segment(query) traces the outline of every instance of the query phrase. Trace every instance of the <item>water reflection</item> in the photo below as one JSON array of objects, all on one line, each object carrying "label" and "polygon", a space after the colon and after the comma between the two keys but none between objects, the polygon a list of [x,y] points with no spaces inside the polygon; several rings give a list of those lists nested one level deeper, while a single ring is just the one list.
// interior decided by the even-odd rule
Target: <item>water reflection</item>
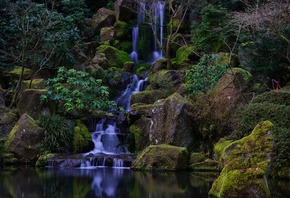
[{"label": "water reflection", "polygon": [[91,169],[42,169],[26,168],[13,171],[4,172],[0,173],[0,186],[1,198],[19,197],[35,197],[39,198],[44,197],[78,198],[113,197],[159,197],[198,197],[207,197],[207,194],[210,189],[213,179],[205,179],[191,174],[187,172],[182,172],[174,173],[170,172],[162,173],[134,172],[128,169],[105,168]]}]

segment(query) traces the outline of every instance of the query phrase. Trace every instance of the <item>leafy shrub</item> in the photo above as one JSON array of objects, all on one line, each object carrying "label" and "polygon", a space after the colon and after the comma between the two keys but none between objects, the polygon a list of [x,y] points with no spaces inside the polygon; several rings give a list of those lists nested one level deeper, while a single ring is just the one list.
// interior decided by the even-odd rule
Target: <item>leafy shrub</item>
[{"label": "leafy shrub", "polygon": [[220,58],[218,55],[214,54],[210,55],[204,55],[200,60],[200,62],[196,65],[192,66],[192,68],[186,71],[185,78],[185,86],[186,90],[191,94],[188,95],[195,95],[200,91],[204,93],[205,93],[211,88],[215,87],[218,81],[221,77],[225,75],[225,74],[228,69],[228,65],[221,65],[217,62]]},{"label": "leafy shrub", "polygon": [[255,97],[252,102],[255,103],[270,103],[275,104],[290,105],[290,94],[288,93],[268,92],[266,92],[262,94]]},{"label": "leafy shrub", "polygon": [[70,121],[59,115],[52,114],[54,115],[50,116],[41,117],[39,121],[40,122],[40,126],[44,128],[45,130],[45,137],[42,143],[42,147],[46,150],[50,152],[67,152],[71,150],[72,138],[73,140],[74,134],[73,125]]},{"label": "leafy shrub", "polygon": [[115,102],[108,100],[109,94],[108,87],[104,86],[101,86],[102,80],[89,77],[89,74],[84,72],[74,70],[74,69],[67,70],[65,67],[61,67],[58,71],[56,77],[52,79],[48,79],[47,82],[48,86],[46,95],[42,95],[41,98],[42,101],[46,101],[49,99],[55,101],[60,109],[66,113],[71,113],[76,110],[81,111],[88,111],[89,109],[106,110],[115,106]]},{"label": "leafy shrub", "polygon": [[196,21],[192,22],[191,28],[192,40],[194,44],[199,50],[203,50],[208,51],[210,48],[212,43],[215,42],[223,42],[226,36],[224,27],[226,26],[225,20],[227,19],[228,15],[225,9],[220,6],[217,6],[209,5],[205,7],[204,7],[201,12],[202,17],[202,21],[199,25],[195,22]]}]

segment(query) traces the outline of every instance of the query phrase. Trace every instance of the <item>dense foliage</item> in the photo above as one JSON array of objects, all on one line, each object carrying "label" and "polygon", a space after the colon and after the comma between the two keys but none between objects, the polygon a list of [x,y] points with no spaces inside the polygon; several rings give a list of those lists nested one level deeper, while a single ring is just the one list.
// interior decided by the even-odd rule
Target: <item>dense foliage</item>
[{"label": "dense foliage", "polygon": [[44,128],[45,130],[45,137],[41,145],[44,150],[51,152],[67,152],[71,151],[73,137],[74,137],[73,123],[62,116],[53,114],[54,115],[49,116],[41,117],[39,121],[40,122],[40,126]]},{"label": "dense foliage", "polygon": [[41,100],[46,101],[49,99],[55,101],[62,112],[67,113],[72,113],[77,110],[80,111],[87,111],[90,109],[96,109],[107,110],[115,106],[115,102],[113,102],[108,100],[109,96],[108,87],[101,85],[102,81],[99,79],[95,79],[89,76],[89,74],[84,72],[74,70],[74,69],[67,70],[65,67],[61,67],[58,71],[56,77],[52,79],[48,79],[47,84],[50,85],[46,88],[47,90],[47,95],[42,95]]},{"label": "dense foliage", "polygon": [[197,65],[193,65],[191,69],[187,70],[186,69],[185,82],[185,87],[186,89],[189,93],[189,95],[195,95],[199,92],[201,91],[201,92],[205,93],[210,89],[215,87],[219,79],[225,74],[228,69],[228,65],[222,65],[217,62],[220,58],[218,55],[214,54],[210,55],[205,55],[202,57]]}]

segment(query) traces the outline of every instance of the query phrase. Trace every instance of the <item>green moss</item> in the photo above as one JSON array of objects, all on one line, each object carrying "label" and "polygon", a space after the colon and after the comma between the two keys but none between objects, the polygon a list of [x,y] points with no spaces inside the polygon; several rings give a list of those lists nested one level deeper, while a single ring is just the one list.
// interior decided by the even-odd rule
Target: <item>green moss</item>
[{"label": "green moss", "polygon": [[290,104],[290,95],[289,93],[285,93],[281,92],[282,93],[267,91],[269,92],[266,92],[257,96],[253,99],[252,103],[270,103],[280,105],[284,105],[289,106]]},{"label": "green moss", "polygon": [[93,147],[92,139],[91,135],[88,130],[88,129],[80,120],[76,120],[76,126],[74,129],[74,137],[73,144],[74,152],[77,153],[86,152],[92,149]]},{"label": "green moss", "polygon": [[35,165],[37,167],[43,167],[48,166],[48,164],[47,159],[51,158],[55,156],[55,154],[49,153],[50,154],[42,155],[40,156]]},{"label": "green moss", "polygon": [[194,163],[189,166],[190,169],[193,170],[211,171],[216,171],[218,170],[219,162],[209,159],[204,160],[206,161]]},{"label": "green moss", "polygon": [[221,138],[215,145],[213,150],[214,154],[214,158],[215,160],[219,160],[220,161],[226,147],[227,146],[234,141],[232,140],[226,140],[223,138]]},{"label": "green moss", "polygon": [[197,47],[193,46],[185,47],[187,46],[183,46],[179,48],[176,53],[176,57],[177,61],[181,63],[181,62],[185,62],[190,61],[190,55],[192,55],[194,50],[196,50],[196,48]]},{"label": "green moss", "polygon": [[128,27],[127,23],[122,21],[116,21],[115,25],[114,23],[115,36],[119,39],[120,39],[126,36],[129,30]]},{"label": "green moss", "polygon": [[[10,72],[9,72],[11,75],[19,78],[21,74],[22,71],[22,67],[18,66],[17,66]],[[33,70],[32,69],[24,68],[23,79],[27,79],[31,78],[33,74]]]},{"label": "green moss", "polygon": [[10,111],[4,115],[5,116],[1,118],[0,123],[0,124],[4,124],[4,125],[12,123],[17,121],[19,117],[18,116],[17,114],[12,111]]},{"label": "green moss", "polygon": [[[44,79],[33,79],[31,85],[31,89],[45,89],[46,85],[45,81],[46,82]],[[27,89],[29,89],[29,87],[31,80],[25,80],[24,82],[23,80],[22,88]]]},{"label": "green moss", "polygon": [[119,49],[128,53],[130,53],[132,50],[132,46],[133,48],[132,43],[133,42],[125,41],[121,41],[119,45]]},{"label": "green moss", "polygon": [[102,43],[106,43],[112,41],[114,37],[114,29],[111,27],[105,27],[101,29],[100,34],[100,38]]},{"label": "green moss", "polygon": [[140,23],[139,26],[139,33],[140,39],[138,43],[138,51],[143,52],[139,55],[141,55],[144,61],[149,61],[149,59],[152,54],[153,47],[154,43],[154,39],[152,35],[152,29],[150,25],[146,23]]},{"label": "green moss", "polygon": [[135,146],[136,151],[140,151],[141,144],[140,143],[141,130],[139,126],[138,128],[138,125],[134,125],[134,124],[130,126],[130,133],[134,134]]},{"label": "green moss", "polygon": [[192,153],[190,157],[189,164],[194,164],[195,163],[204,161],[206,159],[204,155],[200,153]]},{"label": "green moss", "polygon": [[123,68],[125,62],[131,61],[130,57],[129,57],[128,53],[125,52],[117,49],[113,47],[104,45],[100,45],[96,50],[96,54],[100,53],[104,53],[106,57],[107,58],[109,63],[109,67],[114,67]]}]

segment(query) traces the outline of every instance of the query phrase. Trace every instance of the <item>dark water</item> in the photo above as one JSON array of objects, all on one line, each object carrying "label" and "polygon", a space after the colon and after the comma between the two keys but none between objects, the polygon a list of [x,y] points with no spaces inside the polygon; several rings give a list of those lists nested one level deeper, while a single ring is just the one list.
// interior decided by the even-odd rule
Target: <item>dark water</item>
[{"label": "dark water", "polygon": [[[3,198],[60,198],[93,198],[98,197],[143,198],[180,198],[185,197],[206,198],[213,182],[216,177],[213,173],[181,172],[174,173],[174,172],[153,173],[132,171],[128,169],[107,168],[89,169],[45,169],[23,168],[19,168],[15,170],[0,172],[0,197]],[[271,191],[271,197],[276,198],[290,197],[289,181],[277,180],[269,180],[269,187]]]},{"label": "dark water", "polygon": [[154,197],[159,198],[176,197],[180,198],[185,197],[194,197],[199,198],[206,197],[214,179],[209,176],[204,178],[187,172],[181,172],[175,173],[171,172],[161,173],[138,172],[127,169],[100,168],[96,169],[41,169],[27,168],[25,169],[18,169],[14,171],[0,172],[0,198],[7,198],[13,197],[18,198],[40,198],[44,197],[51,198],[83,198],[106,197],[130,197],[135,198],[142,197]]}]

